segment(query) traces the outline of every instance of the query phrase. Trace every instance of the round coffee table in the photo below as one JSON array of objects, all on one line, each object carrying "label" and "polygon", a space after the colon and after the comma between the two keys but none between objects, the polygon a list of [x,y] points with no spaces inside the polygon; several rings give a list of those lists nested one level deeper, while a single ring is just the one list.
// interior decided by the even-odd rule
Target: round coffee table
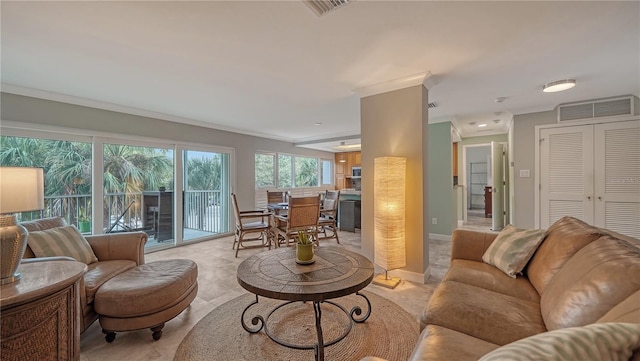
[{"label": "round coffee table", "polygon": [[[237,273],[238,282],[243,288],[256,295],[256,300],[245,308],[241,317],[242,326],[247,332],[258,333],[263,327],[267,336],[277,343],[290,348],[305,349],[314,348],[316,360],[324,360],[324,347],[331,345],[343,339],[351,329],[351,320],[360,323],[366,321],[371,312],[371,305],[366,296],[358,292],[372,281],[374,270],[372,262],[360,254],[338,247],[323,247],[314,250],[315,263],[308,265],[300,265],[295,262],[295,247],[288,247],[262,252],[248,258],[239,265]],[[295,301],[309,301],[313,302],[318,343],[312,347],[292,344],[280,340],[269,332],[266,323],[273,312]],[[321,303],[328,303],[339,308],[349,316],[350,324],[344,333],[335,339],[325,343],[323,340],[321,322]],[[273,309],[266,317],[259,315],[252,318],[252,328],[244,322],[244,315],[250,307],[258,303],[258,296],[289,301]],[[362,309],[356,305],[348,312],[344,307],[328,300],[355,293],[366,300],[368,310],[361,318]]]}]

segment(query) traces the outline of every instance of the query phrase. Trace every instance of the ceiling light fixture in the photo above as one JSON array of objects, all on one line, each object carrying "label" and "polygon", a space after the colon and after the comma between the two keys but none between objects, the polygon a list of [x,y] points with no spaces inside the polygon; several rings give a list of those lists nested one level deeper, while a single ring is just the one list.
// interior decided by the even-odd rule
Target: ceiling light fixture
[{"label": "ceiling light fixture", "polygon": [[488,125],[485,123],[480,123],[482,124],[478,124],[478,127],[485,127]]},{"label": "ceiling light fixture", "polygon": [[315,126],[319,126],[323,124],[324,123],[318,122],[314,123]]},{"label": "ceiling light fixture", "polygon": [[575,79],[563,79],[565,80],[560,80],[548,83],[544,85],[543,86],[543,92],[557,92],[566,90],[572,88],[576,85],[576,83]]}]

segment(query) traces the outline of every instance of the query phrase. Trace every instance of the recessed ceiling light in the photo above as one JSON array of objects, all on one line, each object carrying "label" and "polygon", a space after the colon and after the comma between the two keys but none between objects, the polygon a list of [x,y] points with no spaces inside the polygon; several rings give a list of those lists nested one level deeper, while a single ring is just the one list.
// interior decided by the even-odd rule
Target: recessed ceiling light
[{"label": "recessed ceiling light", "polygon": [[575,79],[564,79],[566,80],[561,80],[548,83],[544,85],[543,86],[543,92],[557,92],[566,90],[572,88],[576,85],[576,83]]},{"label": "recessed ceiling light", "polygon": [[505,102],[504,101],[508,98],[506,97],[497,97],[499,98],[495,98],[494,102],[499,103]]},{"label": "recessed ceiling light", "polygon": [[469,122],[469,125],[474,125],[477,123],[475,122]]},{"label": "recessed ceiling light", "polygon": [[478,124],[478,127],[485,127],[488,125],[485,123],[480,123],[482,124]]},{"label": "recessed ceiling light", "polygon": [[323,124],[324,123],[318,122],[314,123],[315,126],[319,126]]},{"label": "recessed ceiling light", "polygon": [[494,119],[493,122],[497,124],[498,123],[500,123],[500,119]]}]

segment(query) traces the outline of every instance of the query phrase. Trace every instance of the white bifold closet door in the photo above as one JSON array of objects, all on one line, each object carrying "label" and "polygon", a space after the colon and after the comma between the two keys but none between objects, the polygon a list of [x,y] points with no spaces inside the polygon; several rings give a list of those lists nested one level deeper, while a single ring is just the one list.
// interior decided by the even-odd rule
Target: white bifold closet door
[{"label": "white bifold closet door", "polygon": [[640,121],[627,122],[599,124],[595,126],[594,138],[595,182],[595,225],[640,239]]},{"label": "white bifold closet door", "polygon": [[540,227],[546,228],[564,215],[573,216],[593,225],[610,229],[636,238],[640,237],[640,157],[640,121],[631,121],[541,129],[540,137]]}]

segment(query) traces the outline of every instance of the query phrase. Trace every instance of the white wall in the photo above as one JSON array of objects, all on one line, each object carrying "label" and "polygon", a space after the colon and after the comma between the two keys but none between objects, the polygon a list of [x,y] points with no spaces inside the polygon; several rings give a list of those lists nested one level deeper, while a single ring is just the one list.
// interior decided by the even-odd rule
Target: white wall
[{"label": "white wall", "polygon": [[[513,225],[519,228],[534,228],[535,224],[535,214],[534,210],[535,198],[535,125],[553,124],[557,122],[555,111],[547,111],[545,112],[532,113],[514,116],[513,129],[513,160],[514,165],[513,200]],[[526,178],[519,176],[521,170],[529,170],[530,176]]]}]

